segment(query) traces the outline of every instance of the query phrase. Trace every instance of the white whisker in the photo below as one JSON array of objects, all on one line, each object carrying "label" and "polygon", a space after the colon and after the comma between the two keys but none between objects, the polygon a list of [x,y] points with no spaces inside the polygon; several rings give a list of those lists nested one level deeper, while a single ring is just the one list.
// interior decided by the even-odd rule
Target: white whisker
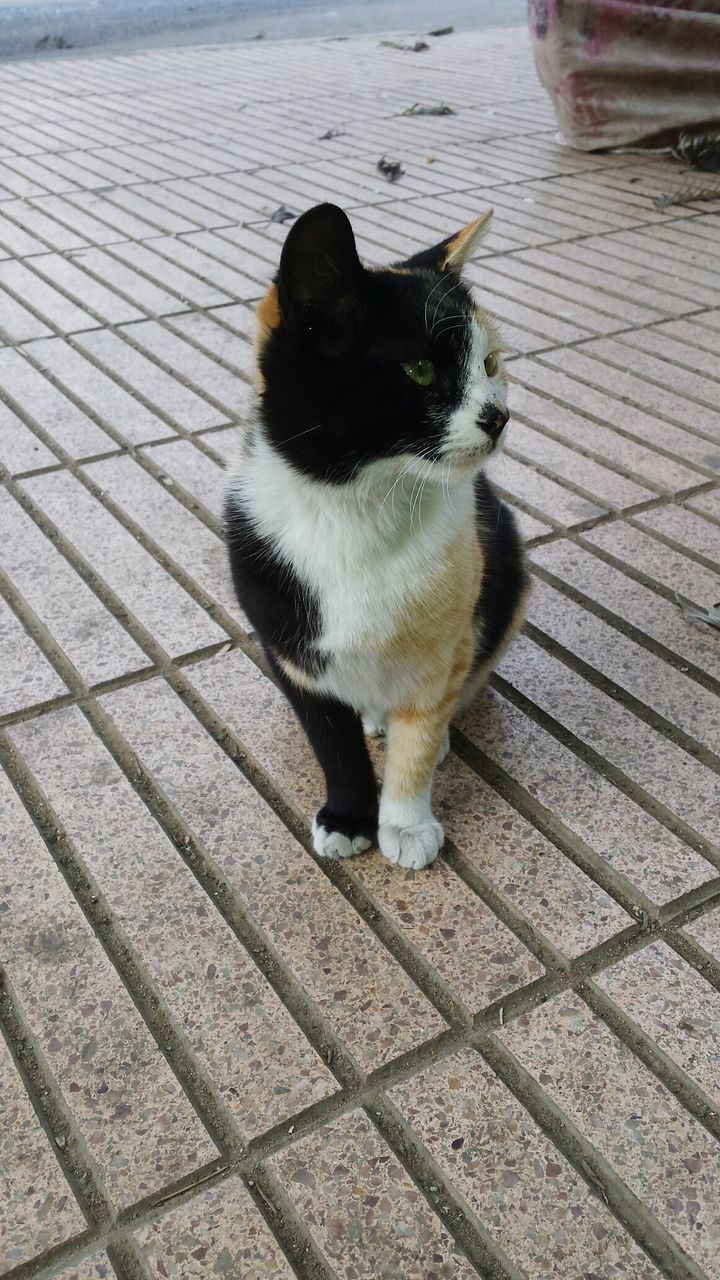
[{"label": "white whisker", "polygon": [[440,298],[436,305],[430,330],[430,335],[433,335],[438,312],[440,307],[450,295],[453,292],[463,284],[463,280],[457,280]]},{"label": "white whisker", "polygon": [[316,424],[316,425],[306,429],[282,441],[282,444],[285,445],[309,433],[320,429],[322,424]]},{"label": "white whisker", "polygon": [[438,288],[445,282],[445,277],[442,275],[429,292],[425,300],[424,317],[424,323],[426,330],[428,327],[428,317],[427,312],[430,299]]},{"label": "white whisker", "polygon": [[433,336],[437,338],[447,333],[467,328],[465,323],[458,323],[456,324],[449,324],[438,330]]}]

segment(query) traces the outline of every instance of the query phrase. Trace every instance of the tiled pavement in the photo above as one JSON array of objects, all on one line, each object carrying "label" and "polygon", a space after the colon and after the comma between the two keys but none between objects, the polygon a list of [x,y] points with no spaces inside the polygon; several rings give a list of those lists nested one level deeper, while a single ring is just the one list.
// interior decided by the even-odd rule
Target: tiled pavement
[{"label": "tiled pavement", "polygon": [[[2,590],[0,959],[1,1275],[77,1280],[225,1276],[233,1280],[467,1280],[476,1275],[532,1280],[717,1280],[720,1275],[720,756],[720,636],[681,610],[720,601],[720,200],[658,210],[653,198],[679,184],[672,164],[638,156],[586,156],[557,147],[549,105],[536,83],[523,31],[439,39],[417,56],[369,40],[195,49],[116,58],[22,63],[0,67],[0,454],[0,586]],[[286,229],[268,219],[281,203],[295,211],[328,196],[350,209],[367,257],[386,260],[440,239],[492,202],[497,220],[472,279],[501,318],[515,358],[511,444],[495,475],[520,512],[537,573],[528,626],[488,692],[458,726],[437,795],[450,844],[431,873],[399,873],[373,853],[348,866],[315,863],[305,825],[319,794],[317,771],[233,601],[218,530],[223,467],[248,404],[252,314]],[[406,175],[391,187],[374,170],[383,151],[402,160]],[[444,98],[454,116],[406,118],[404,108]]]}]

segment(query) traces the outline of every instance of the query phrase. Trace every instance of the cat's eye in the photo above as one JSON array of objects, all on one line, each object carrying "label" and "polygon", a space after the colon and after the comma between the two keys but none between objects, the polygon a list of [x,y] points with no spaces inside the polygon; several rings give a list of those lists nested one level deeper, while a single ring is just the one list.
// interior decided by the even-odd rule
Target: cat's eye
[{"label": "cat's eye", "polygon": [[426,359],[420,359],[408,362],[402,364],[402,369],[409,378],[418,384],[425,387],[429,386],[434,382],[436,373],[434,364],[430,361]]},{"label": "cat's eye", "polygon": [[484,359],[484,365],[485,371],[488,377],[494,377],[498,370],[498,361],[496,353],[491,353]]}]

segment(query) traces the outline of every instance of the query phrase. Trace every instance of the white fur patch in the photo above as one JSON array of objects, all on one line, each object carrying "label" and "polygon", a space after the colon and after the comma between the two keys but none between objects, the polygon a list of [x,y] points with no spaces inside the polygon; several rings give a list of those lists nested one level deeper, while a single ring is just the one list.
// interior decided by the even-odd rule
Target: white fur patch
[{"label": "white fur patch", "polygon": [[322,628],[317,647],[331,659],[320,677],[302,680],[307,687],[333,695],[358,710],[370,724],[382,725],[387,712],[412,698],[417,676],[408,664],[389,664],[382,650],[408,605],[424,591],[430,575],[436,571],[445,549],[474,518],[474,493],[471,473],[455,479],[448,492],[441,469],[426,474],[419,459],[405,457],[369,464],[355,481],[343,486],[327,484],[302,476],[258,432],[230,486],[262,535],[272,543],[304,588],[319,602]]},{"label": "white fur patch", "polygon": [[430,787],[422,794],[410,801],[396,802],[381,796],[378,838],[378,843],[381,851],[390,862],[405,868],[418,870],[430,865],[436,858],[444,842],[444,830],[433,816],[430,805]]},{"label": "white fur patch", "polygon": [[498,372],[490,378],[485,371],[484,360],[491,352],[490,337],[481,324],[475,319],[471,327],[471,340],[466,365],[466,389],[462,404],[449,415],[444,450],[448,457],[457,457],[458,463],[465,457],[467,461],[478,465],[501,447],[504,439],[504,432],[495,443],[478,425],[478,419],[490,404],[502,410],[506,407],[506,395],[504,381]]},{"label": "white fur patch", "polygon": [[359,836],[351,838],[341,833],[329,831],[317,822],[316,817],[312,823],[313,846],[318,857],[332,859],[340,859],[349,857],[369,849],[372,842],[365,837]]}]

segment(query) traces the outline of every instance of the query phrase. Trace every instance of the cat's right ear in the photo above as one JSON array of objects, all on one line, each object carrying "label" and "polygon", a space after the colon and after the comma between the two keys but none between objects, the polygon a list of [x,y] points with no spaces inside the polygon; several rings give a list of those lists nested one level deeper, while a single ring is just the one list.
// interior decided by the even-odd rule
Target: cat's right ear
[{"label": "cat's right ear", "polygon": [[460,273],[465,265],[473,256],[481,241],[488,232],[493,213],[493,209],[489,209],[457,232],[431,248],[417,253],[403,263],[404,266],[428,268],[441,273],[450,272]]},{"label": "cat's right ear", "polygon": [[329,202],[310,209],[296,221],[290,230],[283,247],[277,281],[279,305],[283,319],[290,327],[309,333],[315,325],[326,329],[342,319],[342,313],[356,296],[363,272],[350,222],[343,210]]}]

